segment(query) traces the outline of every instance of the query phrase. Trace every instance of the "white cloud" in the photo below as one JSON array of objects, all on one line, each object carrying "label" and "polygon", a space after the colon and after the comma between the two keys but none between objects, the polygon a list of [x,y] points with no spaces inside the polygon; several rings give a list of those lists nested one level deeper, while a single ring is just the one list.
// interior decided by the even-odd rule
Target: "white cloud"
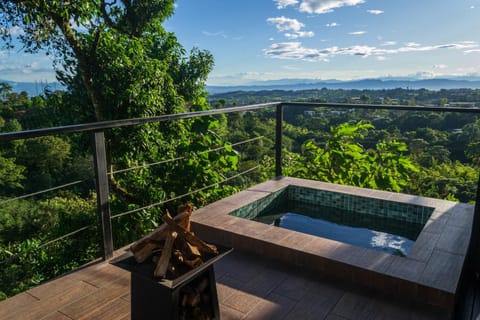
[{"label": "white cloud", "polygon": [[290,31],[285,33],[284,36],[289,39],[305,38],[315,36],[314,32],[310,31],[303,31],[301,30],[305,25],[297,20],[288,18],[281,16],[283,17],[269,18],[268,17],[267,21],[275,26],[279,32]]},{"label": "white cloud", "polygon": [[297,4],[300,1],[296,0],[275,0],[273,1],[277,3],[277,8],[279,9],[283,9],[289,6]]},{"label": "white cloud", "polygon": [[395,41],[387,41],[383,43],[382,46],[393,46],[397,44],[397,42]]},{"label": "white cloud", "polygon": [[349,35],[362,35],[368,33],[365,31],[357,31],[353,32],[350,32]]},{"label": "white cloud", "polygon": [[340,55],[360,56],[367,57],[375,53],[376,48],[367,46],[353,46],[344,48],[340,48],[335,46],[330,48],[318,49],[307,48],[303,47],[301,42],[285,42],[281,43],[272,44],[269,48],[264,50],[265,55],[273,58],[312,61],[329,61],[329,57]]},{"label": "white cloud", "polygon": [[444,64],[437,64],[433,66],[433,69],[444,69],[448,68],[448,66]]},{"label": "white cloud", "polygon": [[268,49],[264,49],[264,54],[270,57],[280,59],[302,60],[311,61],[321,61],[328,57],[331,52],[316,49],[312,49],[303,47],[301,42],[284,42],[282,43],[276,43],[271,45]]},{"label": "white cloud", "polygon": [[310,31],[298,31],[300,32],[292,33],[286,33],[284,34],[286,38],[290,39],[305,38],[310,38],[314,36],[315,35],[314,32]]},{"label": "white cloud", "polygon": [[267,21],[268,22],[274,25],[277,29],[277,30],[281,32],[286,31],[300,31],[304,26],[304,24],[295,19],[292,19],[281,16],[282,17],[268,18]]},{"label": "white cloud", "polygon": [[367,10],[367,12],[373,15],[379,15],[384,13],[384,11],[380,10]]},{"label": "white cloud", "polygon": [[14,81],[26,81],[30,82],[37,81],[46,81],[51,82],[56,81],[55,72],[52,65],[52,58],[39,53],[32,55],[27,55],[19,54],[12,57],[8,53],[0,59],[0,73],[3,79]]},{"label": "white cloud", "polygon": [[339,26],[339,24],[335,22],[331,22],[333,23],[328,23],[324,26],[329,27],[335,27]]},{"label": "white cloud", "polygon": [[286,66],[281,67],[286,70],[291,70],[295,71],[296,70],[300,70],[298,67],[289,65],[284,65]]},{"label": "white cloud", "polygon": [[353,6],[364,3],[366,0],[302,0],[299,9],[302,12],[313,14],[313,13],[318,14],[323,14],[331,12],[336,8],[340,8],[346,6]]},{"label": "white cloud", "polygon": [[206,36],[213,37],[220,37],[227,38],[227,36],[224,31],[213,32],[205,31],[206,30],[202,31],[202,34]]},{"label": "white cloud", "polygon": [[408,42],[404,44],[406,45],[404,46],[411,47],[417,47],[421,45],[415,42]]},{"label": "white cloud", "polygon": [[322,49],[308,48],[304,47],[301,42],[285,42],[272,44],[268,49],[264,49],[264,54],[269,57],[273,58],[312,61],[326,61],[336,56],[352,56],[367,57],[374,56],[377,60],[382,61],[388,59],[388,56],[402,53],[425,52],[445,49],[454,50],[460,50],[464,52],[473,51],[480,52],[480,44],[471,42],[463,42],[446,44],[423,46],[419,44],[412,45],[389,49],[375,47],[364,45],[360,45],[340,48],[336,46]]}]

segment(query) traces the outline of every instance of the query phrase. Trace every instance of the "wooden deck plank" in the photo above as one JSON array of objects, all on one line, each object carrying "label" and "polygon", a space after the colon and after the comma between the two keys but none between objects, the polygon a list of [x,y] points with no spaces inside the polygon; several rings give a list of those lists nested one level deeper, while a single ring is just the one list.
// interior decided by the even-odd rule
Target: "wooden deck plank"
[{"label": "wooden deck plank", "polygon": [[76,301],[59,309],[59,311],[73,319],[83,319],[88,318],[89,315],[94,313],[101,309],[104,304],[107,304],[116,299],[124,295],[129,291],[130,281],[130,276],[123,276],[123,277],[108,285],[83,298]]},{"label": "wooden deck plank", "polygon": [[1,302],[0,307],[0,319],[4,319],[11,316],[11,315],[16,313],[18,309],[29,305],[34,303],[38,301],[35,297],[25,292],[14,296],[6,300]]},{"label": "wooden deck plank", "polygon": [[266,298],[261,300],[247,315],[244,319],[247,320],[280,319],[283,319],[290,311],[295,305],[296,301],[287,297],[274,293],[270,293]]},{"label": "wooden deck plank", "polygon": [[38,299],[45,300],[63,293],[73,287],[74,287],[82,281],[82,275],[78,273],[74,273],[66,275],[51,280],[41,285],[28,290],[27,292]]},{"label": "wooden deck plank", "polygon": [[340,316],[347,319],[375,319],[380,315],[379,311],[375,306],[375,301],[368,296],[355,294],[348,291],[340,300],[333,310],[333,314]]},{"label": "wooden deck plank", "polygon": [[230,297],[223,302],[223,305],[239,311],[242,313],[246,314],[256,307],[256,305],[260,303],[260,298],[252,294],[247,293],[239,290],[236,290]]},{"label": "wooden deck plank", "polygon": [[105,304],[98,309],[93,313],[89,314],[87,317],[79,319],[100,320],[119,320],[124,319],[127,314],[129,315],[131,306],[130,303],[120,298],[113,300],[110,304]]},{"label": "wooden deck plank", "polygon": [[220,316],[222,320],[240,320],[244,318],[245,314],[239,311],[224,305],[220,308]]},{"label": "wooden deck plank", "polygon": [[59,305],[62,305],[70,303],[84,297],[88,296],[99,289],[87,283],[81,281],[77,281],[75,286],[68,287],[62,291],[58,291],[58,287],[50,285],[48,286],[58,293],[55,295],[49,295],[47,299],[42,299],[22,306],[17,309],[15,313],[10,314],[10,316],[2,317],[1,320],[15,320],[19,319],[26,320],[33,320],[41,318],[56,311]]},{"label": "wooden deck plank", "polygon": [[222,303],[224,302],[234,294],[234,293],[239,290],[234,288],[240,288],[243,284],[244,283],[240,281],[227,276],[224,276],[217,280],[217,293],[219,302]]},{"label": "wooden deck plank", "polygon": [[68,317],[57,311],[53,312],[55,313],[52,313],[45,317],[40,319],[41,320],[70,320],[72,319]]},{"label": "wooden deck plank", "polygon": [[127,271],[115,266],[108,263],[103,263],[98,265],[80,270],[79,272],[83,280],[99,288],[105,287],[116,281],[121,278],[131,274]]},{"label": "wooden deck plank", "polygon": [[314,283],[313,286],[303,293],[303,297],[298,302],[286,316],[285,319],[297,320],[302,319],[309,320],[324,319],[334,308],[344,293],[344,291],[326,284],[325,285]]}]

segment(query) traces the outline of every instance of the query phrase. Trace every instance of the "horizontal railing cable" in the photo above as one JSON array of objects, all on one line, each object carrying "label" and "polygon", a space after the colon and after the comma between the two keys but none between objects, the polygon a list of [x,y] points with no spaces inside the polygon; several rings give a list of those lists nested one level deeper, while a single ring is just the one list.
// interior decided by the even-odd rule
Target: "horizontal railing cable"
[{"label": "horizontal railing cable", "polygon": [[2,205],[10,202],[27,198],[46,193],[60,189],[71,186],[76,185],[87,181],[90,179],[86,179],[84,180],[80,180],[72,182],[62,185],[43,190],[28,194],[0,201],[0,205]]},{"label": "horizontal railing cable", "polygon": [[113,219],[128,215],[137,212],[144,210],[150,209],[166,203],[180,199],[197,193],[202,191],[219,185],[220,184],[224,183],[239,177],[257,169],[261,166],[258,165],[242,172],[227,178],[221,181],[201,188],[188,193],[183,194],[166,200],[155,203],[139,208],[131,210],[111,216],[111,219]]},{"label": "horizontal railing cable", "polygon": [[[69,237],[93,227],[95,227],[98,225],[95,223],[90,225],[86,226],[83,227],[64,235],[57,238],[51,240],[39,245],[36,249],[40,249],[44,247],[48,246],[54,243]],[[14,258],[18,257],[18,255],[12,253],[7,259],[0,261],[0,266],[1,264],[10,263]]]},{"label": "horizontal railing cable", "polygon": [[97,224],[95,223],[87,226],[85,226],[83,227],[64,235],[57,238],[49,241],[38,246],[38,248],[42,248],[51,244],[59,241],[72,236],[76,234],[86,230],[93,227],[97,226]]},{"label": "horizontal railing cable", "polygon": [[106,174],[114,174],[127,172],[135,170],[140,169],[146,168],[162,164],[178,161],[182,160],[186,158],[185,156],[181,156],[183,157],[171,158],[173,159],[168,159],[153,163],[136,166],[124,169],[115,170],[115,171],[109,172]]},{"label": "horizontal railing cable", "polygon": [[[127,172],[135,170],[140,169],[146,168],[162,164],[178,161],[183,160],[187,158],[186,156],[182,156],[176,158],[168,159],[157,162],[131,167],[129,168],[116,170],[112,172],[108,172],[108,174],[114,174]],[[232,147],[252,142],[265,138],[265,136],[259,136],[257,137],[245,140],[231,144]],[[219,151],[224,149],[227,147],[223,146],[203,151],[198,153],[198,154],[202,154]]]},{"label": "horizontal railing cable", "polygon": [[[89,180],[88,178],[84,180],[79,180],[47,189],[42,190],[35,192],[12,198],[4,200],[0,200],[0,205],[2,205],[10,202],[28,198],[32,197],[53,191],[71,186],[80,184]],[[178,157],[177,158],[169,159],[153,163],[132,167],[125,169],[117,170],[113,171],[113,174],[121,173],[143,168],[146,168],[162,164],[186,159],[186,156]],[[231,144],[232,147],[256,141],[265,138],[265,136],[260,136],[245,140],[235,143]],[[221,147],[215,148],[200,152],[197,154],[201,154],[219,151],[225,149],[225,145]],[[108,174],[112,174],[109,171]]]}]

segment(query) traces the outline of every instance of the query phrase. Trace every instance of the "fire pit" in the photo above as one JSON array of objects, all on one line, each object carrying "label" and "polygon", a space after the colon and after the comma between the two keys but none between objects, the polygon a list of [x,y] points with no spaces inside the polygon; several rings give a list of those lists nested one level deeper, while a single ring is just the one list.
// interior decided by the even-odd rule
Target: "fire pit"
[{"label": "fire pit", "polygon": [[234,249],[205,243],[190,232],[190,224],[189,219],[192,212],[192,205],[179,206],[178,214],[174,219],[167,213],[162,219],[166,222],[153,232],[132,245],[129,252],[114,260],[112,264],[131,272],[131,319],[171,319],[188,320],[199,319],[203,320],[220,319],[213,264]]},{"label": "fire pit", "polygon": [[176,278],[170,279],[157,279],[152,275],[156,264],[152,261],[148,261],[138,264],[131,253],[127,253],[113,261],[113,264],[130,272],[131,276],[131,320],[145,319],[220,319],[218,301],[213,264],[234,249],[218,246],[218,254],[207,260],[197,267]]}]

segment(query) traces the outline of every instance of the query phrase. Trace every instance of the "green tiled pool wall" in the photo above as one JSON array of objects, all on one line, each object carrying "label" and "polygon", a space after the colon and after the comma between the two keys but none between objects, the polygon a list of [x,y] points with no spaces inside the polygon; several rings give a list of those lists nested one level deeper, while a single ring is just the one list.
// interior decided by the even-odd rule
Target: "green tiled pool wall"
[{"label": "green tiled pool wall", "polygon": [[299,201],[310,204],[317,204],[328,207],[354,212],[376,216],[386,217],[400,221],[404,221],[412,223],[425,224],[430,217],[434,209],[429,207],[391,201],[379,199],[362,197],[349,194],[316,189],[313,189],[291,185],[287,189],[287,198],[291,201]]},{"label": "green tiled pool wall", "polygon": [[230,215],[248,219],[253,219],[261,212],[270,208],[275,207],[284,206],[287,201],[299,201],[309,204],[313,204],[365,214],[382,217],[386,217],[400,221],[404,221],[412,223],[425,224],[430,217],[434,209],[429,207],[378,199],[362,197],[348,194],[291,185],[272,193],[266,197],[262,198],[233,211]]},{"label": "green tiled pool wall", "polygon": [[250,203],[230,213],[230,215],[248,219],[252,219],[256,217],[261,211],[267,210],[271,208],[280,207],[284,206],[288,200],[287,193],[288,186],[286,187],[268,195],[268,196]]}]

